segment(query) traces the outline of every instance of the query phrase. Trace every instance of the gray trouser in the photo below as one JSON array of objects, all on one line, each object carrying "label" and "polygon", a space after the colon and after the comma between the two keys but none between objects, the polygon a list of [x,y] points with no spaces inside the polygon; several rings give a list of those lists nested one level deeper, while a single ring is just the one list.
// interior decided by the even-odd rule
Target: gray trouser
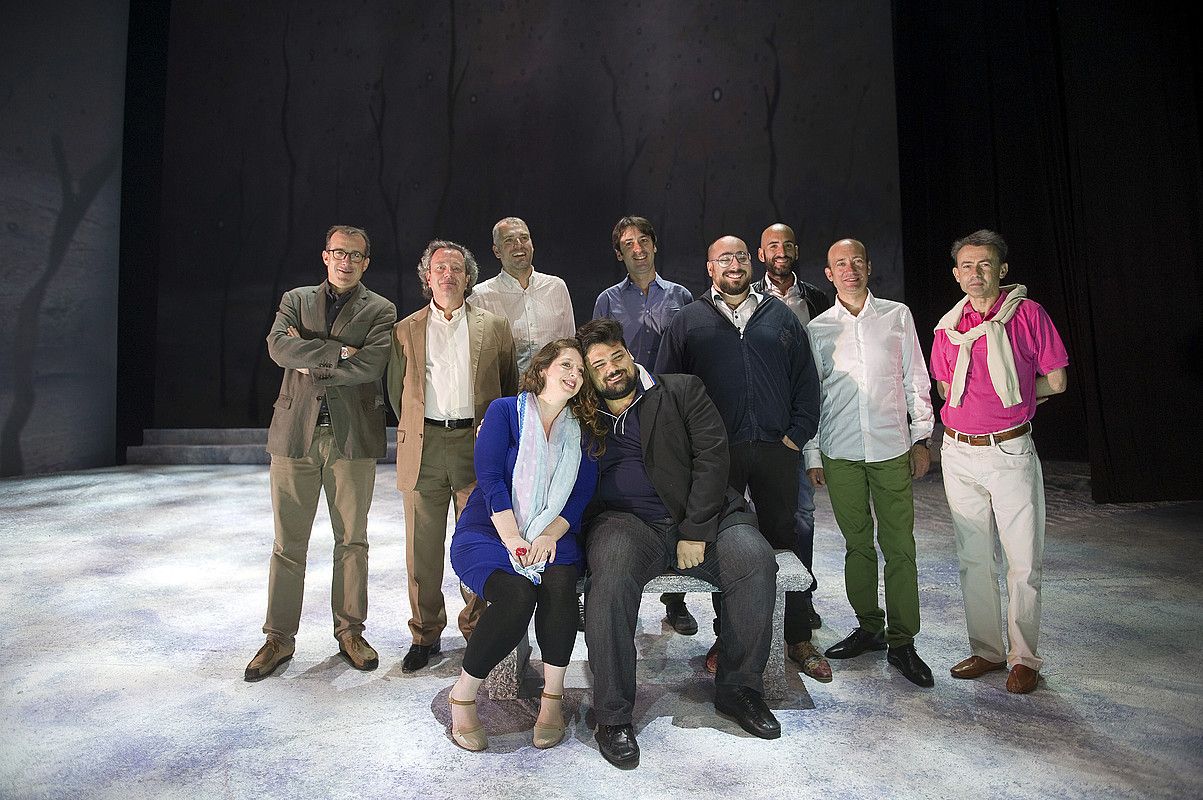
[{"label": "gray trouser", "polygon": [[592,520],[585,539],[589,575],[586,585],[586,641],[593,681],[595,711],[598,724],[619,725],[631,723],[636,695],[636,653],[634,641],[643,589],[648,582],[667,571],[699,578],[718,586],[723,593],[722,628],[716,686],[742,686],[763,692],[762,678],[770,648],[777,568],[773,550],[753,525],[734,525],[719,532],[716,542],[707,544],[703,564],[687,570],[676,570],[677,526],[671,522],[649,524],[628,513],[607,511]]}]

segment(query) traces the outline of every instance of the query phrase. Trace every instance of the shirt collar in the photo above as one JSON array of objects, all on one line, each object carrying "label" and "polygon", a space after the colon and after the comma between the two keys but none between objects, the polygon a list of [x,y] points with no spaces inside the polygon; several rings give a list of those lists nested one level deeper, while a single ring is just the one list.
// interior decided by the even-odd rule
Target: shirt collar
[{"label": "shirt collar", "polygon": [[[525,291],[516,278],[509,274],[506,270],[502,269],[497,275],[496,280],[501,288],[514,292],[521,292]],[[527,290],[534,290],[541,277],[540,273],[532,269],[531,275],[528,280],[528,286]]]},{"label": "shirt collar", "polygon": [[436,305],[432,299],[429,305],[430,313],[430,317],[446,325],[453,325],[463,318],[467,306],[466,301],[458,308],[452,312],[452,318],[447,320],[443,311]]},{"label": "shirt collar", "polygon": [[776,285],[769,279],[767,272],[763,280],[763,286],[768,294],[781,298],[787,297],[792,293],[800,295],[800,283],[795,271],[790,273],[794,281],[789,288],[783,293],[778,292]]},{"label": "shirt collar", "polygon": [[875,317],[877,316],[877,310],[873,294],[869,291],[864,305],[859,315],[852,315],[840,300],[837,293],[835,304],[837,316],[852,320]]},{"label": "shirt collar", "polygon": [[[764,296],[763,294],[754,289],[750,288],[748,296],[737,308],[741,307],[751,299],[755,298],[756,304],[758,305],[763,302]],[[725,300],[717,288],[712,285],[710,289],[710,296],[716,307],[721,303],[726,304]]]},{"label": "shirt collar", "polygon": [[[632,281],[629,273],[619,284],[620,292],[624,292],[630,289],[642,293],[638,286]],[[649,292],[649,297],[651,293],[651,286],[658,286],[663,291],[667,291],[667,283],[657,272],[651,285],[649,285]]]},{"label": "shirt collar", "polygon": [[966,299],[963,309],[962,318],[968,317],[976,314],[979,322],[986,319],[991,319],[995,316],[1006,299],[1009,292],[1007,289],[1001,289],[999,296],[985,315],[982,315],[974,309],[970,300]]}]

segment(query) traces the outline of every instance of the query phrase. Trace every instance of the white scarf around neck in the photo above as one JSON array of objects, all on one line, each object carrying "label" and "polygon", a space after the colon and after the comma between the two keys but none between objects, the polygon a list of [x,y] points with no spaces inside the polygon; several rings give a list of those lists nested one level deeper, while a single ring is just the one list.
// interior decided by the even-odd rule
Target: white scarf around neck
[{"label": "white scarf around neck", "polygon": [[[511,490],[512,507],[520,534],[528,542],[533,541],[561,514],[575,484],[581,459],[581,432],[579,422],[566,406],[552,424],[549,436],[545,436],[536,397],[528,392],[521,392],[517,398],[519,442]],[[511,565],[517,573],[526,577],[536,585],[541,584],[541,574],[547,565],[546,561],[524,567],[510,555]]]},{"label": "white scarf around neck", "polygon": [[1015,314],[1020,304],[1028,296],[1025,285],[1014,284],[1000,287],[1007,295],[995,316],[964,332],[955,330],[963,315],[965,303],[971,300],[967,295],[939,320],[934,330],[944,330],[950,341],[959,347],[948,399],[949,405],[954,408],[959,407],[962,400],[973,344],[980,336],[986,336],[988,373],[994,389],[1005,408],[1019,405],[1022,400],[1013,351],[1004,326]]}]

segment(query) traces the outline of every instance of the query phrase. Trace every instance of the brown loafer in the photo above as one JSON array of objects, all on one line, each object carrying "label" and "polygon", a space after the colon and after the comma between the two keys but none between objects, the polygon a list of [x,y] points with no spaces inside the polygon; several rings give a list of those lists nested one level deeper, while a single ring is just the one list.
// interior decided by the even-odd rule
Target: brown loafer
[{"label": "brown loafer", "polygon": [[375,670],[378,665],[378,654],[366,641],[361,635],[347,634],[338,638],[340,653],[356,670],[367,671]]},{"label": "brown loafer", "polygon": [[951,676],[960,679],[975,679],[989,672],[1004,669],[1006,662],[991,662],[979,656],[974,655],[959,662],[950,669]]},{"label": "brown loafer", "polygon": [[1007,682],[1007,689],[1009,693],[1023,694],[1032,692],[1037,686],[1039,679],[1039,672],[1021,664],[1016,664],[1011,669]]},{"label": "brown loafer", "polygon": [[295,646],[269,637],[247,666],[244,672],[244,680],[248,682],[257,682],[271,675],[277,668],[291,659],[295,651]]},{"label": "brown loafer", "polygon": [[800,666],[803,673],[815,680],[826,683],[833,680],[831,667],[828,661],[824,659],[815,646],[812,641],[804,641],[796,644],[787,645],[786,655]]},{"label": "brown loafer", "polygon": [[713,674],[717,674],[719,654],[719,642],[716,640],[707,653],[705,659],[705,668],[708,673]]}]

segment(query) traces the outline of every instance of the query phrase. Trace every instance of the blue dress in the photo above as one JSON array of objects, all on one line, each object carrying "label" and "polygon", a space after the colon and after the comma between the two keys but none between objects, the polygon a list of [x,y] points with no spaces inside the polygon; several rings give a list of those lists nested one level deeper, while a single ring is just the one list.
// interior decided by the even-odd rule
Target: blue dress
[{"label": "blue dress", "polygon": [[[493,401],[487,410],[475,444],[474,460],[477,484],[457,522],[450,548],[450,558],[453,569],[462,582],[478,595],[484,596],[484,584],[495,569],[517,574],[511,566],[508,553],[491,520],[491,514],[512,508],[512,481],[519,445],[517,397],[504,397]],[[588,455],[587,432],[582,430],[582,456],[575,484],[560,515],[569,523],[569,530],[557,541],[554,565],[577,565],[579,571],[583,562],[583,550],[578,539],[583,512],[595,492],[597,480],[597,462]]]}]

